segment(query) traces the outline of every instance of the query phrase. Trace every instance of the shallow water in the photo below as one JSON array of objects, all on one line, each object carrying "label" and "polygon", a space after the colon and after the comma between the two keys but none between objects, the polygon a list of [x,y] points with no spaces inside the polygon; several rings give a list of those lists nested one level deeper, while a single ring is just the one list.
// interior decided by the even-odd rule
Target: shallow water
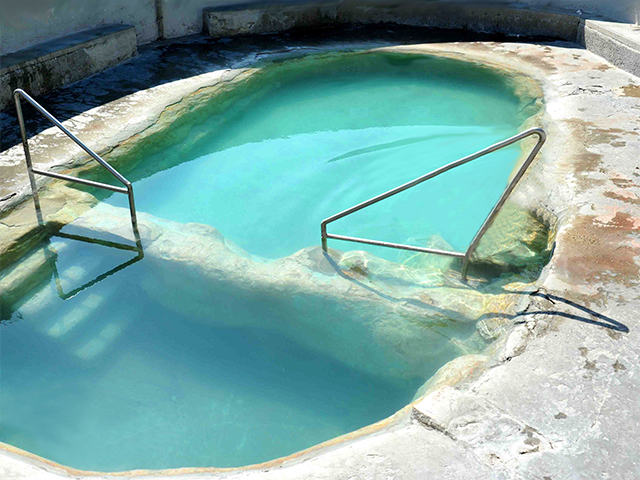
[{"label": "shallow water", "polygon": [[[268,328],[230,328],[224,323],[260,323],[265,309],[274,309],[262,299],[252,302],[240,298],[236,309],[223,291],[225,305],[208,324],[168,311],[151,298],[140,285],[153,273],[146,258],[63,302],[53,276],[39,293],[23,303],[0,331],[0,440],[72,467],[101,471],[192,466],[239,466],[270,460],[306,448],[385,418],[408,403],[425,378],[390,380],[361,372]],[[58,253],[56,265],[62,291],[67,293],[133,257],[132,253],[66,239],[54,239],[50,248]],[[455,350],[424,367],[428,375],[455,356]],[[475,331],[472,325],[457,332],[463,338]],[[282,322],[295,322],[283,309]],[[219,292],[209,291],[213,303],[218,301]]]},{"label": "shallow water", "polygon": [[[465,63],[428,57],[378,53],[285,63],[241,86],[242,98],[215,109],[216,105],[187,115],[175,126],[151,140],[131,155],[144,158],[144,167],[127,172],[133,180],[138,209],[174,221],[206,223],[219,229],[222,234],[252,254],[275,259],[319,243],[319,224],[324,218],[517,133],[521,118],[519,100],[501,77]],[[330,225],[329,232],[424,246],[431,235],[438,234],[454,249],[464,250],[503,190],[520,151],[516,145],[469,164]],[[331,241],[336,249],[367,249],[392,261],[398,258],[397,251]],[[107,202],[126,207],[126,196],[114,195]],[[157,171],[149,176],[149,165],[157,165]]]},{"label": "shallow water", "polygon": [[[442,338],[452,341],[423,370],[424,376],[398,379],[364,373],[295,340],[295,334],[264,328],[231,328],[229,318],[253,325],[264,323],[266,312],[278,312],[282,305],[225,290],[209,292],[212,305],[223,304],[209,323],[164,309],[141,285],[160,268],[146,258],[65,300],[59,297],[135,256],[130,252],[64,239],[52,240],[60,284],[51,273],[37,292],[18,302],[9,321],[0,325],[0,440],[72,467],[103,471],[190,466],[241,466],[283,456],[381,420],[407,404],[424,381],[454,356],[472,352],[455,347],[474,335],[475,325],[440,322]],[[288,62],[269,68],[217,100],[178,119],[172,128],[133,147],[124,174],[133,180],[138,210],[176,221],[207,223],[255,256],[277,258],[318,243],[321,219],[515,133],[522,120],[519,101],[502,77],[472,65],[436,58],[371,53]],[[520,149],[512,148],[464,166],[330,226],[330,232],[423,245],[437,234],[455,249],[464,250],[504,187]],[[297,325],[292,315],[309,298],[291,298],[297,309],[282,308],[282,324]],[[344,336],[355,335],[347,315],[333,320],[344,327]],[[397,251],[368,248],[389,259],[398,259]],[[106,202],[125,207],[125,196],[113,195]],[[331,241],[336,248],[354,249],[362,246]],[[175,275],[169,263],[161,267],[163,275]]]}]

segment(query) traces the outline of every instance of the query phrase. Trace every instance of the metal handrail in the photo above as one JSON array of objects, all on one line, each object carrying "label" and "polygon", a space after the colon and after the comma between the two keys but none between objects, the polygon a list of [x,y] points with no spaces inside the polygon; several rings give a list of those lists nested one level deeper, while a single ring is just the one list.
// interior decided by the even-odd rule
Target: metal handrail
[{"label": "metal handrail", "polygon": [[[67,129],[52,115],[22,89],[15,89],[14,97],[28,172],[30,182],[36,207],[36,214],[40,225],[44,224],[42,216],[35,178],[34,174],[46,176],[121,193],[127,194],[128,196],[131,219],[134,230],[137,234],[137,218],[133,193],[133,188],[131,183],[107,162],[89,148]],[[20,96],[28,102],[101,165],[118,180],[126,186],[124,188],[71,176],[33,168],[26,132],[22,110]]]},{"label": "metal handrail", "polygon": [[[321,222],[321,230],[322,248],[326,252],[328,238],[386,247],[455,257],[464,259],[461,272],[463,281],[466,281],[470,259],[481,239],[493,222],[509,196],[546,141],[546,133],[540,128],[532,128],[471,155],[448,164],[402,185],[345,210],[326,219]],[[538,136],[538,141],[516,174],[508,185],[476,234],[465,253],[427,248],[340,235],[331,234],[327,233],[327,225],[335,221],[415,186],[454,168],[467,163],[520,141],[532,135]]]}]

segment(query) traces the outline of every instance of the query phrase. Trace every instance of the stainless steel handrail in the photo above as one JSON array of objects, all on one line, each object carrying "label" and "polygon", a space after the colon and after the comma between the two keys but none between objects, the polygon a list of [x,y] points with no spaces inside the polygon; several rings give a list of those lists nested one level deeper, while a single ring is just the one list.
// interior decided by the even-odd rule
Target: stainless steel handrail
[{"label": "stainless steel handrail", "polygon": [[[321,222],[321,229],[322,249],[327,252],[327,238],[329,238],[386,247],[455,257],[463,259],[462,268],[462,279],[466,282],[469,263],[472,255],[476,249],[481,239],[493,222],[495,218],[511,193],[546,141],[546,133],[540,128],[532,128],[471,155],[448,164],[402,185],[345,210],[326,219]],[[465,253],[433,249],[380,241],[327,233],[327,225],[335,221],[415,186],[454,168],[462,165],[520,141],[535,134],[539,139],[529,155],[510,182],[476,234]]]},{"label": "stainless steel handrail", "polygon": [[[131,219],[134,230],[137,234],[137,219],[132,184],[107,162],[89,148],[67,129],[52,115],[25,92],[21,89],[15,89],[14,97],[27,167],[39,224],[44,224],[41,212],[36,182],[34,174],[46,176],[121,193],[127,194],[128,196]],[[24,98],[28,102],[101,165],[118,180],[126,187],[118,187],[103,183],[79,178],[57,173],[33,168],[26,132],[20,97]]]}]

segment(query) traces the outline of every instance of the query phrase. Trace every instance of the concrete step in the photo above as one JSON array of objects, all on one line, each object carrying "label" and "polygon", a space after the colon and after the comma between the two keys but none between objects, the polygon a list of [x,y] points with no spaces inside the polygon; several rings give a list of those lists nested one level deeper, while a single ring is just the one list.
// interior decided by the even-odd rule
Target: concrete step
[{"label": "concrete step", "polygon": [[586,19],[581,22],[578,38],[578,42],[590,51],[604,58],[614,65],[636,76],[640,76],[640,26],[600,20]]}]

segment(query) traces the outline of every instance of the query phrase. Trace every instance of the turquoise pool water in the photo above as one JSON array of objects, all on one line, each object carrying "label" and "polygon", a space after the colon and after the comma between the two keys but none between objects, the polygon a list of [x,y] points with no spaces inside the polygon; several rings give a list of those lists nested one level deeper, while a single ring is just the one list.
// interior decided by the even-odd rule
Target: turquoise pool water
[{"label": "turquoise pool water", "polygon": [[[146,257],[67,300],[61,299],[53,276],[18,306],[8,321],[0,324],[0,440],[74,468],[104,471],[202,466],[231,467],[262,462],[292,453],[375,422],[392,414],[407,404],[426,378],[388,378],[364,373],[269,328],[232,328],[223,326],[242,316],[248,324],[271,323],[264,312],[283,311],[275,321],[296,322],[276,299],[248,298],[239,291],[235,303],[227,288],[208,291],[212,304],[225,304],[208,324],[168,310],[156,302],[141,286],[147,276],[156,274]],[[63,292],[69,292],[133,257],[133,253],[66,239],[54,239],[50,250],[58,253],[56,264]],[[459,354],[453,348],[424,367],[425,376],[431,375],[444,363]],[[457,325],[457,336],[463,339],[474,333],[474,325]],[[348,326],[349,315],[338,320]],[[450,328],[440,328],[451,337]],[[290,301],[305,302],[304,296]]]},{"label": "turquoise pool water", "polygon": [[[133,180],[138,209],[173,221],[207,223],[251,254],[274,259],[319,243],[319,226],[322,219],[516,133],[523,120],[520,101],[504,77],[464,62],[414,55],[371,53],[287,62],[269,69],[242,84],[234,98],[223,98],[189,114],[130,153],[127,163],[141,165],[124,173]],[[520,150],[517,145],[486,157],[330,225],[330,232],[423,246],[432,234],[441,235],[454,249],[464,250],[503,190]],[[397,251],[332,241],[332,247],[346,249],[367,249],[392,261],[398,258]],[[126,197],[113,194],[107,202],[126,207]]]},{"label": "turquoise pool water", "polygon": [[[296,333],[264,328],[260,324],[297,325],[300,308],[318,303],[302,294],[276,299],[223,286],[207,291],[214,313],[208,323],[157,303],[164,294],[142,286],[155,276],[178,277],[180,270],[148,256],[64,301],[59,294],[70,291],[133,257],[133,253],[58,237],[51,246],[61,283],[47,270],[40,285],[5,311],[0,329],[0,440],[71,467],[100,471],[197,466],[242,466],[287,455],[386,418],[408,403],[418,388],[446,362],[473,349],[457,347],[476,335],[474,325],[442,320],[426,326],[446,345],[416,375],[391,378],[354,368],[314,347],[328,341],[318,333],[312,346],[296,342]],[[520,101],[505,78],[474,65],[431,57],[379,53],[360,55],[340,55],[292,61],[270,67],[216,99],[178,118],[170,128],[139,143],[117,165],[134,184],[138,209],[169,220],[210,224],[253,255],[274,259],[319,243],[319,224],[325,217],[516,133],[524,115]],[[464,249],[503,189],[520,150],[513,148],[474,162],[332,225],[331,232],[422,245],[438,234],[455,249]],[[344,336],[355,335],[347,309],[339,317],[327,319],[344,328]],[[368,249],[391,260],[399,258],[396,250]],[[126,206],[124,196],[114,195],[103,199],[115,206]],[[330,245],[348,250],[363,247],[335,241]],[[230,328],[231,320],[258,327]]]}]

